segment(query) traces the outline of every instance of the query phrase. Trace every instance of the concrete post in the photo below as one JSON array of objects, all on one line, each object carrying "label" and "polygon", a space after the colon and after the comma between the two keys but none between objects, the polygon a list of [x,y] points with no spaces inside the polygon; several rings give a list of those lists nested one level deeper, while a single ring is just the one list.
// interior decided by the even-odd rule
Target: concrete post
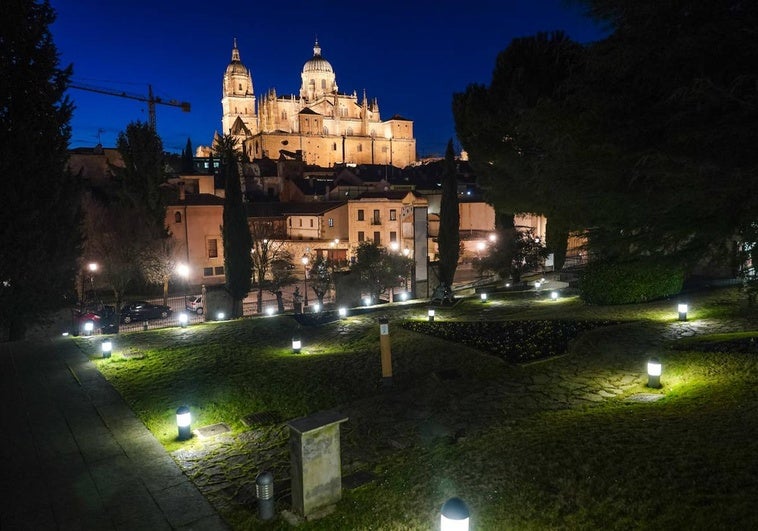
[{"label": "concrete post", "polygon": [[290,429],[290,450],[292,485],[292,507],[295,512],[307,519],[317,517],[341,499],[341,484],[340,423],[345,422],[348,418],[334,411],[324,411],[287,422]]}]

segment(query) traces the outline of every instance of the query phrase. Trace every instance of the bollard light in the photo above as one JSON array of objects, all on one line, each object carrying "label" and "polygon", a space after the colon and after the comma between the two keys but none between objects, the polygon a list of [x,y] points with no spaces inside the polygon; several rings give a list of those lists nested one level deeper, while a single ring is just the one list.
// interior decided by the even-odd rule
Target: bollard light
[{"label": "bollard light", "polygon": [[219,320],[220,321],[225,319],[225,313],[221,311],[217,313],[217,320]]},{"label": "bollard light", "polygon": [[372,300],[371,296],[368,296],[363,298],[364,305],[367,306],[371,305]]},{"label": "bollard light", "polygon": [[452,497],[443,504],[441,511],[440,524],[440,531],[468,531],[470,514],[468,507],[459,497]]},{"label": "bollard light", "polygon": [[321,310],[321,305],[318,303],[314,303],[312,306],[313,312],[316,313],[320,312]]},{"label": "bollard light", "polygon": [[429,308],[427,313],[428,321],[429,322],[433,322],[435,318],[435,311],[433,308]]},{"label": "bollard light", "polygon": [[557,300],[559,296],[559,293],[556,291],[552,291],[550,295],[550,298],[553,300]]},{"label": "bollard light", "polygon": [[274,314],[274,308],[269,306],[269,307],[266,308],[265,313],[269,316],[275,315]]},{"label": "bollard light", "polygon": [[401,301],[407,301],[409,296],[408,292],[402,292],[401,291],[400,296]]},{"label": "bollard light", "polygon": [[178,440],[186,440],[191,438],[191,414],[188,406],[183,405],[178,408],[176,412],[176,420],[178,431]]},{"label": "bollard light", "polygon": [[534,285],[535,285],[535,289],[539,289],[541,287],[541,283],[540,281],[536,281]]},{"label": "bollard light", "polygon": [[688,305],[683,303],[679,303],[677,307],[678,311],[678,317],[680,321],[686,321],[687,319]]},{"label": "bollard light", "polygon": [[338,311],[339,317],[343,319],[346,318],[347,314],[347,310],[346,307],[339,307]]},{"label": "bollard light", "polygon": [[510,288],[511,286],[511,284],[510,283],[506,283],[505,286],[506,288]]},{"label": "bollard light", "polygon": [[302,345],[301,337],[297,336],[293,336],[292,341],[292,349],[295,354],[300,353]]},{"label": "bollard light", "polygon": [[86,336],[91,336],[94,330],[94,322],[92,321],[86,321],[84,324],[84,331]]},{"label": "bollard light", "polygon": [[101,350],[102,358],[109,358],[111,357],[112,347],[112,343],[110,339],[106,339],[101,342]]},{"label": "bollard light", "polygon": [[486,303],[488,298],[488,297],[487,293],[484,293],[484,292],[480,294],[480,298],[482,303]]},{"label": "bollard light", "polygon": [[179,321],[180,325],[182,328],[186,328],[188,321],[188,315],[184,312],[183,312],[179,314]]},{"label": "bollard light", "polygon": [[268,471],[260,472],[256,477],[256,495],[258,502],[258,518],[265,521],[273,519],[275,515],[274,504],[274,481],[273,474]]},{"label": "bollard light", "polygon": [[647,364],[648,382],[647,386],[653,388],[661,388],[660,378],[662,371],[662,366],[658,358],[653,357],[649,360]]}]

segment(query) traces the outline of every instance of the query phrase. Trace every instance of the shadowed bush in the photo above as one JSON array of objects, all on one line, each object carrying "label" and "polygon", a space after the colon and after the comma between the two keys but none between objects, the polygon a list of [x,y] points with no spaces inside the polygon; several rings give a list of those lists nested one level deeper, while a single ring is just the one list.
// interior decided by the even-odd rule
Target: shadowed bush
[{"label": "shadowed bush", "polygon": [[684,279],[684,269],[680,266],[663,261],[641,260],[632,262],[600,262],[590,263],[582,274],[580,286],[581,298],[588,303],[608,305],[645,302],[677,294],[681,291]]}]

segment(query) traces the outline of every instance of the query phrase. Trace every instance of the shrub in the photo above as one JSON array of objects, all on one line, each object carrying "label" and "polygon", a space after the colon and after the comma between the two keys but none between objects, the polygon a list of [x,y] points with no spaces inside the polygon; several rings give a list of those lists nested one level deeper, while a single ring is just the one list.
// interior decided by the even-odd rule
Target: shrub
[{"label": "shrub", "polygon": [[681,266],[664,261],[655,261],[651,259],[628,262],[598,262],[590,263],[581,276],[580,282],[581,298],[589,303],[610,305],[643,302],[670,296],[680,292],[682,288],[684,279],[684,271]]}]

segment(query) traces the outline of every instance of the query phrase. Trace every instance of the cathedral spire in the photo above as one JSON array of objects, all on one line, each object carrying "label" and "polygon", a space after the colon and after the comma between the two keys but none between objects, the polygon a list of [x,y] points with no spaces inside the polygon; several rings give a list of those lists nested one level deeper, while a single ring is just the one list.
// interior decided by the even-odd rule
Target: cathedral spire
[{"label": "cathedral spire", "polygon": [[237,39],[235,36],[233,39],[232,62],[240,62],[239,49],[238,51],[237,43]]},{"label": "cathedral spire", "polygon": [[314,57],[320,57],[321,55],[321,48],[318,42],[318,39],[316,35],[313,51],[314,53]]}]

